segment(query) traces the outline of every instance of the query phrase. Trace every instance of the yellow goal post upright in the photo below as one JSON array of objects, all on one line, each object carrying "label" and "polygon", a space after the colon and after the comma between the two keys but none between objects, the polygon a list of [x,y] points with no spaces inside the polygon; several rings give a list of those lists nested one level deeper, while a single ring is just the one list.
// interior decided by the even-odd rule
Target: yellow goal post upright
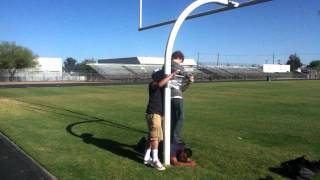
[{"label": "yellow goal post upright", "polygon": [[[231,10],[238,8],[246,7],[266,2],[273,1],[271,0],[251,0],[244,2],[239,3],[235,1],[229,0],[196,0],[186,7],[182,12],[177,19],[169,20],[150,25],[143,26],[143,0],[139,0],[139,26],[138,30],[141,31],[158,27],[170,24],[174,24],[169,35],[167,42],[164,56],[164,60],[165,74],[171,74],[171,55],[173,51],[173,46],[178,32],[183,22],[187,20],[195,18],[212,14],[226,11]],[[164,163],[166,165],[170,165],[170,151],[171,115],[171,96],[170,81],[165,88],[164,109],[164,149],[163,147]],[[191,14],[194,10],[201,6],[207,4],[219,4],[225,6],[221,8],[213,9],[195,14]]]}]

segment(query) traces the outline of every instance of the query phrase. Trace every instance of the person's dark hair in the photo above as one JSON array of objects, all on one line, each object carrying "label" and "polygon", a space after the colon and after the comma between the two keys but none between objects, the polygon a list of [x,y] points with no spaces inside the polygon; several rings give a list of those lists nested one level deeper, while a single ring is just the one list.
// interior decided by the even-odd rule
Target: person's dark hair
[{"label": "person's dark hair", "polygon": [[185,148],[184,151],[187,155],[187,156],[189,159],[192,155],[192,150],[189,148]]},{"label": "person's dark hair", "polygon": [[192,156],[192,150],[188,148],[186,148],[181,151],[177,152],[177,160],[181,162],[187,162],[187,159],[181,159],[181,158],[180,154],[183,153],[185,153],[188,159],[189,158]]},{"label": "person's dark hair", "polygon": [[171,57],[171,60],[176,59],[181,59],[183,63],[184,59],[184,54],[180,51],[177,51],[173,52],[173,53]]},{"label": "person's dark hair", "polygon": [[152,73],[152,79],[157,82],[164,78],[164,70],[161,69],[160,71],[159,69],[155,71]]}]

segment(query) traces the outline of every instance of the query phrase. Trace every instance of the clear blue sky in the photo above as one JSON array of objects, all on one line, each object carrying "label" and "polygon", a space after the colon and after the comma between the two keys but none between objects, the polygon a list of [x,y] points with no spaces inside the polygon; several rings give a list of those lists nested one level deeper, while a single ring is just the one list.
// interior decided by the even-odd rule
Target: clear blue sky
[{"label": "clear blue sky", "polygon": [[[0,41],[13,41],[29,48],[39,56],[54,57],[73,57],[80,61],[86,58],[115,58],[133,56],[163,56],[168,35],[173,25],[171,25],[140,32],[138,30],[138,0],[0,0]],[[226,63],[256,63],[260,64],[272,61],[272,54],[275,53],[275,60],[280,59],[283,64],[288,58],[288,54],[297,53],[301,58],[303,63],[308,63],[312,60],[320,59],[320,0],[274,0],[271,2],[198,18],[190,21],[186,21],[180,30],[175,43],[174,49],[182,50],[187,57],[197,59],[197,53],[200,53],[200,61],[208,61],[215,62],[217,58],[217,53],[220,53],[220,61]],[[188,4],[194,0],[144,0],[144,25],[155,23],[162,20],[176,18]],[[210,4],[197,11],[215,7]]]}]

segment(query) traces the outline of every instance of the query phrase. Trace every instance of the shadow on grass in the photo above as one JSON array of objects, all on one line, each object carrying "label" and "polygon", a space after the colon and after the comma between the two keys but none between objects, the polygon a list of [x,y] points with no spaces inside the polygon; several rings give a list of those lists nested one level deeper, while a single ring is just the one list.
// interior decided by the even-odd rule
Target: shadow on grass
[{"label": "shadow on grass", "polygon": [[111,152],[115,154],[135,161],[141,163],[142,161],[142,154],[134,150],[135,145],[130,145],[118,142],[110,139],[100,138],[94,137],[94,135],[89,133],[83,133],[80,135],[76,134],[72,129],[73,127],[81,124],[94,123],[102,123],[110,127],[113,127],[129,131],[146,134],[146,131],[145,131],[127,126],[113,121],[100,118],[89,115],[82,113],[62,108],[30,102],[24,102],[32,106],[25,106],[27,109],[35,111],[42,111],[52,113],[66,117],[70,117],[82,120],[84,121],[77,122],[70,124],[66,127],[66,131],[70,134],[76,137],[81,138],[84,143],[94,145],[100,148]]},{"label": "shadow on grass", "polygon": [[85,143],[94,145],[100,148],[111,152],[115,154],[135,161],[139,163],[143,162],[142,161],[142,154],[137,152],[134,150],[135,146],[136,145],[130,145],[118,142],[110,139],[100,138],[94,137],[94,135],[90,133],[83,133],[79,135],[72,131],[73,127],[74,127],[81,124],[88,123],[95,123],[103,121],[104,120],[95,120],[93,121],[84,121],[73,123],[67,126],[66,128],[67,132],[74,136],[82,139]]},{"label": "shadow on grass", "polygon": [[125,130],[133,131],[139,133],[146,134],[147,132],[140,129],[135,128],[118,123],[111,120],[108,120],[89,115],[71,110],[58,107],[51,106],[38,103],[30,102],[26,102],[19,100],[20,101],[31,105],[33,106],[25,106],[26,109],[37,111],[43,111],[52,113],[66,117],[69,117],[83,120],[88,121],[96,122],[99,121],[103,123],[108,126],[117,128]]},{"label": "shadow on grass", "polygon": [[115,141],[110,139],[98,138],[94,137],[92,134],[88,133],[84,133],[80,135],[80,136],[85,143],[94,145],[102,149],[108,150],[109,151],[119,156],[121,156],[135,161],[139,163],[143,162],[142,161],[142,155],[139,153],[138,153],[130,149],[134,149],[134,145],[129,145]]}]

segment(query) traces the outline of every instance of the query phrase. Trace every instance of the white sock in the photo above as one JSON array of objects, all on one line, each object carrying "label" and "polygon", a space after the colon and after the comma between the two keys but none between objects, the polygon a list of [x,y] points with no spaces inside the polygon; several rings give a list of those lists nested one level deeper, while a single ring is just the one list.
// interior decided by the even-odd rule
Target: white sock
[{"label": "white sock", "polygon": [[150,159],[151,149],[152,148],[148,148],[145,153],[144,160],[149,160]]},{"label": "white sock", "polygon": [[152,152],[153,160],[154,162],[158,161],[158,149],[153,149]]}]

